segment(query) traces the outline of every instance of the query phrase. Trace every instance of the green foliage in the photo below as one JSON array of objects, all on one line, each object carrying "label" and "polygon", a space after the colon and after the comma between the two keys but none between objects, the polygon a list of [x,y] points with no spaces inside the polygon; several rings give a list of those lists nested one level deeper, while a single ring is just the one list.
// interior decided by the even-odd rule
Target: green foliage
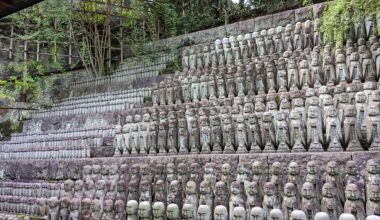
[{"label": "green foliage", "polygon": [[326,35],[325,40],[329,40],[333,41],[337,45],[342,45],[345,36],[349,30],[354,24],[363,22],[365,18],[369,16],[380,12],[380,0],[335,0],[326,3],[326,8],[323,13],[321,20],[322,22],[321,26],[321,30]]}]

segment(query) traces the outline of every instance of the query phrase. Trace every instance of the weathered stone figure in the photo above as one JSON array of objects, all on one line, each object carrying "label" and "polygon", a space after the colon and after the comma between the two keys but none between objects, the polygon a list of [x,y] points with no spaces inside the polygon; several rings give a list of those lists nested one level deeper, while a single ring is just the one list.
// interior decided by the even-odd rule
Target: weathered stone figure
[{"label": "weathered stone figure", "polygon": [[363,201],[360,197],[360,192],[356,184],[349,184],[346,186],[345,193],[346,201],[344,205],[344,212],[346,213],[350,213],[354,215],[355,215],[356,219],[365,219],[365,210]]},{"label": "weathered stone figure", "polygon": [[341,144],[343,140],[343,136],[341,128],[341,123],[339,119],[335,108],[329,108],[327,112],[326,125],[326,140],[329,145],[328,147],[328,151],[342,151],[343,149]]},{"label": "weathered stone figure", "polygon": [[322,188],[322,190],[321,211],[322,211],[328,214],[331,220],[338,220],[339,217],[343,210],[343,208],[337,194],[337,190],[335,186],[333,184],[329,183],[325,183]]},{"label": "weathered stone figure", "polygon": [[369,199],[367,200],[366,207],[366,214],[369,215],[380,215],[380,189],[378,185],[371,185],[369,188]]},{"label": "weathered stone figure", "polygon": [[356,118],[356,111],[354,106],[350,105],[345,109],[345,117],[343,127],[344,125],[344,142],[347,147],[346,146],[346,151],[359,151],[363,150],[363,149],[359,140],[360,130],[360,128],[358,122]]},{"label": "weathered stone figure", "polygon": [[168,220],[180,220],[180,213],[179,206],[176,204],[170,204],[167,206],[166,215]]},{"label": "weathered stone figure", "polygon": [[263,152],[269,153],[274,152],[275,152],[276,140],[275,131],[275,127],[273,121],[273,117],[271,113],[269,112],[265,112],[263,115],[262,120],[261,135],[263,142],[264,147]]},{"label": "weathered stone figure", "polygon": [[165,204],[161,202],[155,202],[152,207],[153,213],[153,220],[165,220],[166,218],[166,213]]},{"label": "weathered stone figure", "polygon": [[309,151],[314,152],[324,151],[323,150],[322,144],[323,142],[323,138],[322,123],[320,115],[320,110],[318,107],[314,106],[310,106],[308,110],[307,131],[307,141],[309,145]]},{"label": "weathered stone figure", "polygon": [[226,207],[221,205],[219,205],[215,207],[214,214],[214,219],[217,220],[228,220],[229,214],[228,216],[228,211]]},{"label": "weathered stone figure", "polygon": [[197,219],[204,220],[211,220],[212,218],[212,216],[211,211],[209,206],[205,205],[201,205],[198,207],[197,214]]},{"label": "weathered stone figure", "polygon": [[[186,185],[186,196],[184,199],[184,204],[190,204],[194,207],[199,207],[198,206],[198,201],[197,186],[195,182],[193,181],[188,181]],[[196,209],[194,208],[193,211],[193,216],[196,216]]]},{"label": "weathered stone figure", "polygon": [[284,214],[284,218],[285,220],[289,220],[290,218],[291,213],[295,210],[300,208],[299,205],[299,200],[297,197],[297,190],[296,186],[291,182],[289,182],[285,184],[284,189],[284,196],[282,204],[282,211]]},{"label": "weathered stone figure", "polygon": [[264,186],[264,195],[263,202],[262,206],[267,220],[268,219],[269,219],[270,214],[269,216],[271,210],[274,209],[280,209],[281,207],[281,203],[276,192],[276,188],[275,184],[271,182],[267,182]]},{"label": "weathered stone figure", "polygon": [[48,204],[49,208],[47,217],[48,219],[49,220],[58,220],[59,218],[59,201],[57,197],[52,197],[48,199]]},{"label": "weathered stone figure", "polygon": [[313,184],[308,182],[306,182],[303,184],[302,191],[302,210],[305,212],[308,219],[312,219],[315,214],[320,210],[320,204],[318,200],[318,198],[315,192],[315,189]]},{"label": "weathered stone figure", "polygon": [[[241,187],[241,183],[240,183],[236,181],[231,183],[230,195],[229,206],[229,210],[234,210],[234,208],[239,207],[245,207],[245,203],[244,192]],[[234,218],[233,217],[233,212],[230,211],[230,219]]]},{"label": "weathered stone figure", "polygon": [[181,211],[182,217],[182,219],[186,219],[193,220],[195,219],[194,213],[196,213],[195,210],[195,209],[192,204],[184,204],[182,208],[182,213]]},{"label": "weathered stone figure", "polygon": [[[209,181],[205,180],[200,183],[199,192],[200,192],[199,201],[199,205],[206,205],[210,207],[211,211],[213,210],[214,204],[213,191],[212,189]],[[215,184],[214,185],[215,187]]]}]

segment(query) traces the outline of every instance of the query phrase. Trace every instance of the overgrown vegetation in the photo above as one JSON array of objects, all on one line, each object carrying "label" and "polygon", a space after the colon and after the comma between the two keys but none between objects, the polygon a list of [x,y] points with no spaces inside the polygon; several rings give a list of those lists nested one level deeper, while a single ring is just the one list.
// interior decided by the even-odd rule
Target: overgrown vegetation
[{"label": "overgrown vegetation", "polygon": [[[329,40],[335,43],[335,45],[339,46],[343,44],[345,39],[350,38],[354,29],[356,24],[362,25],[362,27],[365,27],[365,21],[369,19],[373,19],[376,23],[376,14],[380,13],[380,0],[334,0],[326,3],[326,7],[321,18],[321,31],[325,34],[324,40],[327,41]],[[379,29],[379,26],[375,28]]]}]

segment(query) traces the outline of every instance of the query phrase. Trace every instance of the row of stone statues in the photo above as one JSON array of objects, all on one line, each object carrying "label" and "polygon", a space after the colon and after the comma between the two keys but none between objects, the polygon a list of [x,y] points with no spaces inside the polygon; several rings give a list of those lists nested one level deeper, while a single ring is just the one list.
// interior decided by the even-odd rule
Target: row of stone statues
[{"label": "row of stone statues", "polygon": [[37,198],[49,198],[55,196],[59,197],[60,191],[60,187],[58,184],[52,183],[29,183],[11,182],[3,181],[5,182],[0,182],[0,196],[26,197]]},{"label": "row of stone statues", "polygon": [[319,48],[317,47],[307,54],[303,53],[286,54],[285,56],[278,59],[269,58],[257,59],[253,62],[245,64],[240,64],[236,66],[215,68],[208,72],[200,71],[191,71],[184,75],[176,77],[168,77],[155,88],[153,88],[152,95],[153,105],[168,105],[208,100],[222,99],[227,97],[231,97],[260,94],[293,91],[310,88],[318,88],[322,85],[334,86],[338,84],[345,85],[348,83],[354,83],[378,81],[380,74],[380,52],[379,43],[375,43],[376,47],[375,55],[372,56],[370,50],[365,48],[360,53],[354,51],[346,58],[345,51],[337,48],[335,58],[332,52],[331,46],[327,45],[323,57],[319,52]]},{"label": "row of stone statues", "polygon": [[[287,215],[283,213],[280,209],[272,208],[267,216],[264,209],[260,207],[254,207],[248,211],[243,207],[234,207],[229,216],[226,206],[218,205],[213,212],[208,205],[204,205],[194,208],[192,204],[186,204],[181,208],[176,204],[170,204],[167,206],[161,202],[156,202],[152,204],[148,202],[143,202],[139,203],[134,200],[129,200],[126,205],[121,199],[114,202],[111,200],[106,200],[103,204],[98,200],[83,199],[82,202],[76,199],[68,200],[59,200],[53,196],[49,201],[49,209],[47,218],[50,220],[67,219],[76,220],[141,220],[178,220],[182,219],[187,220],[265,220],[331,220],[379,220],[380,216],[372,215],[362,218],[350,213],[343,213],[337,218],[332,218],[327,212],[319,212],[311,214],[300,210],[294,209]],[[193,209],[196,209],[195,214]]]},{"label": "row of stone statues", "polygon": [[[216,163],[206,163],[202,170],[196,162],[189,166],[183,163],[177,165],[170,163],[165,166],[158,164],[153,169],[148,165],[131,165],[129,172],[126,165],[122,165],[119,169],[121,173],[115,172],[117,165],[100,167],[99,165],[85,166],[83,176],[84,181],[78,180],[74,183],[70,180],[65,181],[64,190],[61,194],[61,198],[96,199],[102,202],[108,199],[128,201],[133,200],[140,202],[161,202],[165,205],[174,203],[181,209],[187,204],[192,204],[195,211],[199,205],[207,205],[212,212],[217,205],[224,205],[229,211],[238,206],[249,210],[257,205],[265,209],[268,216],[271,209],[276,208],[280,209],[289,216],[291,211],[295,209],[302,209],[310,216],[321,210],[328,213],[336,219],[343,211],[355,214],[358,219],[364,219],[364,215],[379,214],[380,202],[380,190],[378,186],[380,179],[380,166],[377,160],[372,159],[367,161],[365,175],[361,176],[357,161],[347,161],[344,172],[336,161],[327,162],[323,176],[316,161],[307,162],[306,175],[296,161],[289,163],[286,173],[283,168],[283,163],[275,162],[269,167],[258,161],[254,161],[250,170],[245,164],[238,164],[234,170],[229,163],[223,164],[218,173]],[[112,174],[107,174],[107,170],[112,170]],[[99,175],[100,170],[105,175]]]},{"label": "row of stone statues", "polygon": [[279,102],[273,98],[265,104],[263,99],[257,98],[254,104],[251,99],[244,99],[244,103],[235,103],[231,106],[225,105],[221,107],[199,108],[189,108],[184,111],[160,111],[159,116],[147,113],[127,116],[125,125],[116,127],[114,143],[115,151],[115,156],[126,155],[135,156],[139,155],[203,153],[268,152],[281,152],[330,151],[359,151],[364,149],[377,150],[380,145],[379,134],[380,110],[378,96],[379,91],[374,91],[370,96],[363,92],[357,92],[354,97],[354,104],[350,104],[350,96],[346,93],[335,96],[329,94],[326,86],[320,88],[319,97],[311,90],[306,91],[306,100],[299,97],[293,99],[292,104],[287,96],[283,96]]},{"label": "row of stone statues", "polygon": [[[214,68],[218,66],[229,66],[244,62],[248,62],[256,57],[271,56],[277,54],[281,54],[287,51],[291,52],[296,51],[310,50],[317,46],[322,46],[323,42],[323,35],[319,30],[320,19],[317,19],[313,22],[308,20],[303,23],[297,22],[293,28],[293,24],[288,24],[285,28],[281,26],[267,30],[263,30],[259,32],[249,33],[243,35],[227,37],[222,40],[217,39],[214,44],[197,47],[183,50],[182,53],[182,61],[183,71]],[[377,34],[376,17],[368,20],[367,26],[367,30],[363,28],[358,28],[345,39],[349,42],[357,41],[360,45],[360,41],[364,41],[368,38],[370,42],[377,42]]]}]

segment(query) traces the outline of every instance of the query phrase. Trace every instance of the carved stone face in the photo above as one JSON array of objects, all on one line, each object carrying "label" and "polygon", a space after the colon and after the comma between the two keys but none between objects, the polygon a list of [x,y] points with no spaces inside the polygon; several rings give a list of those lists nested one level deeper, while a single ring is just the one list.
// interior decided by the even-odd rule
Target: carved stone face
[{"label": "carved stone face", "polygon": [[313,175],[317,174],[317,166],[315,162],[316,161],[309,161],[307,164],[307,170],[308,174],[312,174]]},{"label": "carved stone face", "polygon": [[378,163],[373,159],[371,159],[367,161],[366,169],[369,174],[379,174],[380,172],[380,167]]},{"label": "carved stone face", "polygon": [[74,186],[74,182],[71,180],[66,180],[64,183],[64,190],[67,192],[72,190]]},{"label": "carved stone face", "polygon": [[252,173],[256,175],[262,174],[263,170],[262,163],[259,161],[255,161],[252,165]]},{"label": "carved stone face", "polygon": [[360,197],[360,193],[356,184],[349,184],[346,186],[345,195],[348,200],[358,200]]},{"label": "carved stone face", "polygon": [[240,183],[238,182],[233,182],[231,185],[231,194],[235,195],[239,195],[241,194],[241,190]]},{"label": "carved stone face", "polygon": [[138,205],[137,201],[133,200],[131,200],[127,202],[127,208],[126,206],[127,214],[130,215],[137,215],[138,213]]},{"label": "carved stone face", "polygon": [[274,101],[270,101],[266,104],[268,105],[268,109],[271,110],[277,110],[277,103]]},{"label": "carved stone face", "polygon": [[373,185],[371,185],[370,188],[370,193],[369,197],[371,198],[369,198],[371,201],[378,202],[380,201],[380,190],[379,186]]},{"label": "carved stone face", "polygon": [[104,211],[109,212],[111,212],[113,209],[113,201],[111,200],[105,200],[104,203],[103,207]]},{"label": "carved stone face", "polygon": [[293,211],[291,214],[291,218],[289,219],[294,220],[307,220],[306,214],[302,211],[298,210]]},{"label": "carved stone face", "polygon": [[357,175],[356,162],[354,161],[348,161],[346,164],[346,173],[350,175]]},{"label": "carved stone face", "polygon": [[293,183],[286,183],[284,187],[284,192],[287,197],[291,197],[295,196],[296,193],[296,189]]},{"label": "carved stone face", "polygon": [[155,204],[154,202],[153,209],[153,216],[156,218],[161,218],[165,216],[165,207],[164,203],[160,202],[156,202]]},{"label": "carved stone face", "polygon": [[143,203],[142,201],[139,205],[138,213],[140,218],[150,218],[151,214],[151,207],[149,202],[145,201]]},{"label": "carved stone face", "polygon": [[198,212],[198,218],[196,219],[203,220],[209,220],[211,219],[211,215],[210,208],[206,205],[201,205],[200,207],[199,205]]},{"label": "carved stone face", "polygon": [[288,173],[291,175],[299,175],[300,171],[299,166],[296,162],[291,162],[288,167]]},{"label": "carved stone face", "polygon": [[92,167],[88,165],[84,166],[83,170],[83,174],[86,175],[87,175],[91,174],[92,170]]},{"label": "carved stone face", "polygon": [[268,112],[265,112],[262,117],[263,122],[268,123],[272,122],[272,114]]},{"label": "carved stone face", "polygon": [[247,193],[252,196],[257,194],[259,193],[258,188],[259,190],[258,184],[255,182],[248,182],[246,188]]},{"label": "carved stone face", "polygon": [[303,184],[302,191],[302,197],[306,198],[307,199],[311,199],[315,197],[315,192],[314,185],[308,182],[307,182]]},{"label": "carved stone face", "polygon": [[116,200],[115,205],[115,209],[116,213],[123,213],[125,208],[125,204],[123,200]]},{"label": "carved stone face", "polygon": [[186,194],[188,195],[192,195],[196,194],[196,183],[193,181],[189,181],[188,183],[187,181],[186,188]]},{"label": "carved stone face", "polygon": [[[91,210],[94,211],[100,211],[101,209],[101,204],[100,200],[94,199],[96,200],[92,200],[91,205]],[[137,201],[136,203],[136,209],[137,207]]]},{"label": "carved stone face", "polygon": [[171,181],[170,186],[170,192],[173,193],[177,193],[179,189],[178,181],[174,180],[175,181]]},{"label": "carved stone face", "polygon": [[179,209],[177,205],[175,204],[169,204],[167,208],[167,218],[170,219],[179,219]]},{"label": "carved stone face", "polygon": [[193,217],[193,209],[194,209],[192,204],[184,204],[182,210],[182,217],[185,219],[193,219],[194,215]]},{"label": "carved stone face", "polygon": [[221,205],[217,206],[216,205],[214,212],[214,219],[217,220],[227,220],[228,218],[228,213],[226,207],[225,207]]},{"label": "carved stone face", "polygon": [[208,181],[202,181],[199,188],[200,192],[200,193],[204,195],[209,194],[211,193],[211,189],[210,184]]},{"label": "carved stone face", "polygon": [[275,187],[273,183],[271,182],[267,182],[266,184],[265,182],[264,189],[264,194],[268,196],[273,196],[275,193]]},{"label": "carved stone face", "polygon": [[280,162],[274,162],[272,165],[271,169],[272,175],[281,175],[282,173],[282,166]]},{"label": "carved stone face", "polygon": [[328,161],[327,167],[326,169],[328,174],[331,175],[336,176],[334,175],[338,175],[338,171],[339,172],[337,163],[334,161],[330,161],[329,163]]},{"label": "carved stone face", "polygon": [[215,194],[218,196],[222,196],[226,194],[226,184],[224,182],[220,181],[216,183],[215,188]]},{"label": "carved stone face", "polygon": [[227,163],[226,163],[222,165],[222,175],[227,176],[231,174],[231,165]]},{"label": "carved stone face", "polygon": [[270,212],[270,218],[268,219],[273,220],[282,220],[283,218],[283,214],[281,210],[279,209],[272,209]]},{"label": "carved stone face", "polygon": [[355,97],[356,103],[365,103],[366,101],[366,96],[364,92],[358,92]]},{"label": "carved stone face", "polygon": [[233,218],[231,219],[236,220],[246,220],[246,218],[245,213],[246,213],[244,208],[242,207],[235,207],[233,211],[233,216],[232,214]]},{"label": "carved stone face", "polygon": [[334,198],[336,195],[336,191],[335,187],[331,184],[329,183],[325,183],[322,188],[322,196],[328,198]]}]

